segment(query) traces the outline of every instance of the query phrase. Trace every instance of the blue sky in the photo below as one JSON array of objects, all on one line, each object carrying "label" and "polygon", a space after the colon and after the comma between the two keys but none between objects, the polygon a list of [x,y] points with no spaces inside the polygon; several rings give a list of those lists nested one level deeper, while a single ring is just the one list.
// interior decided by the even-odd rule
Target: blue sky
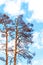
[{"label": "blue sky", "polygon": [[[33,61],[32,64],[33,65],[43,65],[43,0],[0,0],[0,13],[6,13],[7,14],[11,17],[15,17],[20,14],[23,14],[24,16],[24,20],[26,23],[29,22],[34,24],[34,28],[33,26],[34,31],[33,38],[34,43],[31,47],[30,45],[30,50],[33,51],[37,52],[36,53],[36,54],[33,60],[31,61]],[[27,64],[23,62],[23,64],[22,63],[18,63],[18,65],[26,65]],[[1,41],[2,39],[0,34],[0,36]],[[0,60],[0,62],[1,62],[1,61]],[[2,65],[2,64],[1,63],[1,65]]]}]

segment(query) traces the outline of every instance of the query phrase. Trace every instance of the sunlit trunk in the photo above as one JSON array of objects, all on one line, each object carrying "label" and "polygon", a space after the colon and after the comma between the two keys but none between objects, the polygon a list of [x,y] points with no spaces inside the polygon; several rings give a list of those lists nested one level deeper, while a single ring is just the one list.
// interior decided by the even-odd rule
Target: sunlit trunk
[{"label": "sunlit trunk", "polygon": [[16,65],[16,54],[17,56],[16,52],[17,48],[16,42],[17,44],[17,40],[15,40],[15,47],[14,58],[14,65]]},{"label": "sunlit trunk", "polygon": [[16,20],[16,33],[15,44],[14,56],[14,65],[16,65],[16,61],[17,51],[17,43],[18,31],[18,22]]},{"label": "sunlit trunk", "polygon": [[6,29],[6,65],[8,65],[8,34]]}]

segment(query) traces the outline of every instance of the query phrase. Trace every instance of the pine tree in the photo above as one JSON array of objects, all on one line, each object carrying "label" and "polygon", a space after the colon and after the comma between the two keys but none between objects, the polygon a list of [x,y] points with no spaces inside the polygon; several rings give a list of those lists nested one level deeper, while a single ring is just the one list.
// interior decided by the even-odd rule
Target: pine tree
[{"label": "pine tree", "polygon": [[11,24],[12,22],[13,21],[9,18],[10,17],[5,14],[0,14],[0,25],[2,25],[2,28],[0,30],[2,32],[2,36],[5,37],[6,37],[6,50],[5,48],[6,54],[6,65],[8,65],[8,36],[10,35],[9,32],[14,30],[14,28],[12,28]]},{"label": "pine tree", "polygon": [[[2,23],[2,28],[0,28],[0,31],[5,34],[1,35],[4,37],[5,35],[6,39],[6,50],[5,48],[6,52],[6,65],[8,65],[8,52],[11,51],[12,51],[12,53],[15,54],[11,57],[10,64],[11,64],[13,59],[14,59],[13,63],[14,61],[14,65],[18,64],[17,63],[17,55],[19,59],[21,57],[22,57],[26,59],[27,59],[28,63],[31,63],[31,61],[33,57],[35,54],[30,52],[29,49],[29,44],[32,44],[33,42],[32,40],[33,36],[32,35],[33,31],[33,27],[32,29],[33,25],[33,24],[30,23],[26,24],[23,19],[23,15],[21,15],[17,16],[17,19],[16,17],[14,21],[10,19],[10,17],[5,14],[4,15],[0,15],[0,26]],[[14,45],[14,49],[11,48],[11,50],[8,49],[8,41],[11,41],[10,39],[8,40],[8,36],[11,37],[12,41],[13,39],[15,40]],[[13,33],[14,33],[14,34],[13,35]],[[13,43],[14,42],[12,42],[12,43]],[[13,52],[14,51],[14,53]]]},{"label": "pine tree", "polygon": [[[27,46],[31,43],[32,44],[33,43],[32,39],[33,35],[32,37],[33,28],[32,30],[33,24],[28,23],[27,25],[23,20],[23,15],[19,15],[16,19],[15,17],[15,23],[13,23],[15,26],[15,44],[14,57],[14,65],[16,65],[17,57],[17,53],[20,57],[21,56],[25,58],[28,59],[29,64],[30,63],[32,58],[33,58],[34,54],[31,53],[28,49],[29,47]],[[17,50],[18,50],[18,51],[17,52]]]}]

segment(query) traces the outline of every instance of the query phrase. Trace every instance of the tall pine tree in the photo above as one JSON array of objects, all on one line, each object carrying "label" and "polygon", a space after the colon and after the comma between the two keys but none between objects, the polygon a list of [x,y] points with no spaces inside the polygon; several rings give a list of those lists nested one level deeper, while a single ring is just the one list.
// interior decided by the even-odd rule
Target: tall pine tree
[{"label": "tall pine tree", "polygon": [[[17,63],[17,56],[19,58],[22,57],[26,59],[27,59],[28,62],[31,63],[31,61],[34,55],[34,53],[31,53],[29,50],[29,44],[32,44],[33,43],[32,39],[33,35],[32,37],[33,30],[32,26],[33,28],[33,24],[28,23],[28,24],[25,23],[23,19],[23,15],[19,15],[17,18],[16,17],[14,21],[9,18],[9,15],[8,17],[5,13],[4,15],[0,15],[0,25],[2,25],[2,28],[0,28],[0,31],[5,34],[1,35],[6,37],[6,50],[5,48],[6,52],[6,65],[8,65],[8,52],[11,51],[9,52],[13,51],[11,52],[15,55],[13,55],[10,61],[10,65],[11,64],[13,59],[14,59],[13,63],[14,61],[14,65],[18,64]],[[11,41],[10,39],[8,40],[8,37],[11,37],[12,41],[13,39],[15,40],[14,44],[14,48],[13,50],[11,46],[11,50],[10,49],[9,51],[8,45],[8,41]],[[14,42],[12,42],[12,43],[13,43]],[[14,53],[13,52],[14,50]],[[19,60],[20,59],[18,59],[18,60]]]}]

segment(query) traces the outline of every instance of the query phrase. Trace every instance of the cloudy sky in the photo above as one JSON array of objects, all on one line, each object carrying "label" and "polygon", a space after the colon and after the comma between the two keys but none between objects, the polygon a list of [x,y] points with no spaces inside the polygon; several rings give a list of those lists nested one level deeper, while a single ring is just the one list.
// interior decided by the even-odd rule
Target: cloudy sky
[{"label": "cloudy sky", "polygon": [[[33,26],[34,32],[33,37],[34,35],[33,39],[34,43],[30,48],[31,51],[31,48],[33,52],[33,49],[36,53],[36,55],[33,60],[32,65],[43,65],[43,0],[0,0],[0,13],[5,13],[9,15],[11,17],[15,17],[20,14],[23,14],[24,16],[24,21],[27,22],[33,23],[34,27]],[[24,65],[21,63],[17,64],[20,65]],[[1,36],[0,34],[0,39],[2,39]],[[26,64],[25,63],[25,65],[26,65]]]}]

